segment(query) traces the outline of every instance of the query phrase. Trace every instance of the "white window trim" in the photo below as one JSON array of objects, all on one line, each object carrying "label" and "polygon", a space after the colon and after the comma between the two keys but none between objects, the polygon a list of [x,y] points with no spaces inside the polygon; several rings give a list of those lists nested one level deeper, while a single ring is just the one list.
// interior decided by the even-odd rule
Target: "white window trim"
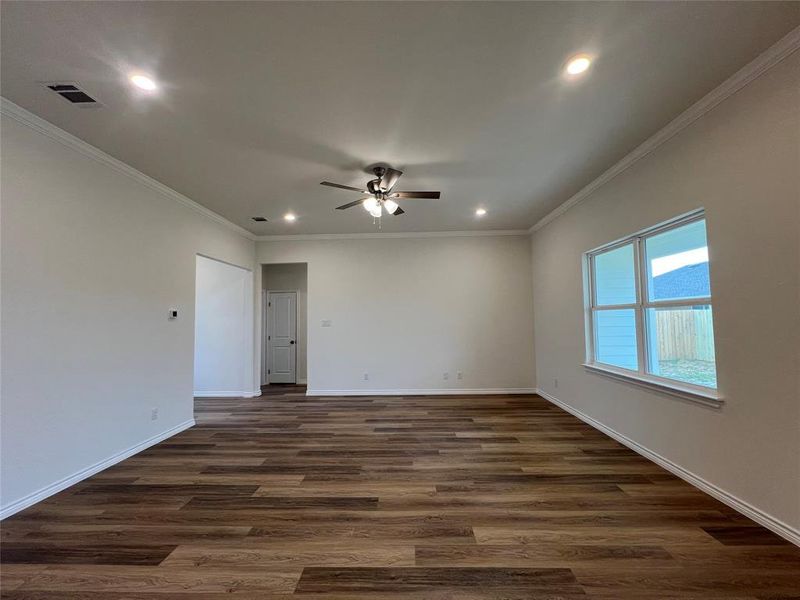
[{"label": "white window trim", "polygon": [[[704,209],[698,209],[632,235],[586,252],[583,256],[586,357],[584,367],[591,372],[632,383],[709,406],[720,407],[724,401],[718,389],[693,384],[657,376],[647,372],[647,329],[644,322],[646,309],[673,306],[686,307],[705,305],[713,306],[712,297],[660,301],[654,302],[647,299],[647,274],[643,261],[645,239],[705,218]],[[594,312],[621,309],[634,310],[636,321],[637,358],[638,370],[631,370],[595,361],[596,333],[594,325]],[[636,295],[634,303],[613,305],[595,306],[594,258],[598,255],[629,244],[633,245]]]}]

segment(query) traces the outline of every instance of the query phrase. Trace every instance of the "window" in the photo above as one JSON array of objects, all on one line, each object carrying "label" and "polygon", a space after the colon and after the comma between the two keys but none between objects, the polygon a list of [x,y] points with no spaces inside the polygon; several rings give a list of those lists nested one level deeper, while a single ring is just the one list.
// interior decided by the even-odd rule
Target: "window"
[{"label": "window", "polygon": [[670,389],[690,397],[717,400],[711,289],[704,213],[696,212],[585,254],[587,273],[587,367],[656,387]]}]

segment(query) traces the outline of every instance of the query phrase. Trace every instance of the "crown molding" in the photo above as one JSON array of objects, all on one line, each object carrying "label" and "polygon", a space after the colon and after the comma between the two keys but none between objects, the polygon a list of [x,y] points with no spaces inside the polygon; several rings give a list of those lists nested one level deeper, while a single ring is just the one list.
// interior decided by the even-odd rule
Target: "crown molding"
[{"label": "crown molding", "polygon": [[602,174],[526,230],[468,231],[377,233],[278,235],[258,236],[174,190],[12,102],[0,95],[0,113],[9,117],[141,183],[164,196],[177,202],[251,240],[264,242],[356,239],[499,236],[527,235],[537,231],[589,197],[594,192],[652,152],[690,125],[800,48],[800,27],[797,27],[641,144]]},{"label": "crown molding", "polygon": [[313,240],[401,238],[452,237],[528,235],[528,230],[466,231],[422,232],[324,234],[258,236],[143,173],[5,98],[0,95],[0,114],[5,115],[62,144],[141,183],[160,194],[193,210],[217,223],[225,226],[251,241],[290,241]]},{"label": "crown molding", "polygon": [[371,239],[425,238],[472,237],[528,236],[529,230],[492,230],[458,231],[416,232],[402,232],[382,233],[378,232],[362,233],[320,234],[275,235],[255,236],[255,241],[262,242],[303,241],[326,240]]},{"label": "crown molding", "polygon": [[534,224],[529,230],[531,234],[540,229],[586,199],[598,189],[632,166],[637,162],[654,151],[673,137],[783,60],[800,48],[800,27],[797,27],[698,101],[620,160],[601,175]]},{"label": "crown molding", "polygon": [[135,180],[165,197],[177,202],[215,222],[224,226],[250,240],[255,240],[255,235],[213,211],[195,202],[189,198],[106,153],[14,103],[4,97],[0,96],[0,114],[5,115],[30,128],[130,178]]}]

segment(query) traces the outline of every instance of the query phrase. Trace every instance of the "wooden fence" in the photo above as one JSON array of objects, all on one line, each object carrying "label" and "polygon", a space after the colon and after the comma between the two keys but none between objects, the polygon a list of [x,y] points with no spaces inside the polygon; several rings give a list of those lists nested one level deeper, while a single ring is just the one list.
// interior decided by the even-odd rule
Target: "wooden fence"
[{"label": "wooden fence", "polygon": [[659,358],[663,360],[678,360],[683,359],[711,361],[715,361],[713,335],[712,310],[689,310],[685,309],[675,310],[656,310],[656,322]]}]

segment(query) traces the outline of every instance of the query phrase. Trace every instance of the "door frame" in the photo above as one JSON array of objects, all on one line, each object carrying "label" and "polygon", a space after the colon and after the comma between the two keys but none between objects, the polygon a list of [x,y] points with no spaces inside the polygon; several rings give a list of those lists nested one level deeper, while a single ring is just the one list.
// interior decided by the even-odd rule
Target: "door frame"
[{"label": "door frame", "polygon": [[268,371],[271,359],[268,338],[270,336],[268,310],[270,295],[280,293],[293,293],[295,296],[295,342],[294,346],[295,360],[295,385],[297,382],[297,348],[298,344],[297,337],[297,312],[299,290],[295,289],[262,289],[262,354],[261,377],[262,386],[270,384]]}]

